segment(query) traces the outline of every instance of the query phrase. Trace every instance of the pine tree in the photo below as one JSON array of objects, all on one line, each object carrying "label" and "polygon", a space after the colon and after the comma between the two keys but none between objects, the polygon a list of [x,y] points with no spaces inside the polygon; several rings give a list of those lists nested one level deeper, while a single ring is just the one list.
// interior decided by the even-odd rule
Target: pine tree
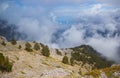
[{"label": "pine tree", "polygon": [[62,60],[63,63],[65,64],[69,64],[68,59],[69,58],[65,55]]},{"label": "pine tree", "polygon": [[28,41],[25,45],[25,50],[29,51],[30,52],[34,50],[30,49],[33,47],[31,45]]},{"label": "pine tree", "polygon": [[15,39],[14,38],[11,40],[11,44],[16,45],[17,43]]},{"label": "pine tree", "polygon": [[46,56],[47,57],[48,57],[50,56],[50,52],[48,46],[44,46],[42,49],[42,55]]},{"label": "pine tree", "polygon": [[18,48],[21,49],[22,47],[20,44]]},{"label": "pine tree", "polygon": [[34,48],[36,50],[40,50],[40,48],[39,43],[36,43],[35,41]]}]

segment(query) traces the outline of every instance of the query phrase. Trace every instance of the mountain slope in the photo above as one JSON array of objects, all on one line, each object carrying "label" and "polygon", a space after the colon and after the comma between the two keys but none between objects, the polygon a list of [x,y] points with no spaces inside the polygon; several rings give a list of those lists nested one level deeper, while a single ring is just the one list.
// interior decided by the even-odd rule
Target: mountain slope
[{"label": "mountain slope", "polygon": [[113,62],[112,61],[108,61],[106,57],[103,56],[91,47],[92,46],[86,45],[82,45],[74,48],[72,48],[73,50],[72,54],[73,58],[75,57],[75,60],[79,61],[83,61],[83,63],[95,64],[94,65],[94,67],[98,69],[101,68],[107,67],[111,66]]},{"label": "mountain slope", "polygon": [[[111,61],[105,60],[103,61],[102,60],[106,58],[101,57],[99,53],[98,53],[91,47],[87,45],[83,45],[78,47],[73,48],[59,49],[59,50],[57,49],[49,48],[50,52],[50,56],[49,57],[43,56],[42,51],[44,50],[42,50],[45,45],[44,45],[40,43],[39,45],[40,49],[35,51],[34,46],[36,42],[29,42],[31,46],[32,51],[29,51],[25,50],[26,44],[27,42],[22,41],[18,41],[16,42],[18,43],[13,45],[11,42],[7,42],[5,38],[4,37],[0,37],[0,54],[1,52],[4,56],[9,58],[10,62],[14,63],[13,64],[12,71],[7,73],[3,72],[4,73],[0,72],[0,77],[2,78],[6,78],[10,77],[11,78],[74,78],[76,77],[81,78],[82,76],[88,72],[92,71],[91,70],[99,68],[99,65],[98,67],[94,64],[98,63],[100,64],[100,63],[96,61],[95,58],[103,62],[101,64],[104,67],[109,67],[112,65]],[[70,63],[66,64],[62,63],[63,57],[66,56],[68,57],[68,62]],[[73,65],[71,65],[71,60],[72,56],[74,58]],[[2,42],[4,41],[6,45],[3,45]],[[73,56],[77,54],[78,58],[75,56]],[[105,65],[108,63],[110,65]],[[19,47],[21,44],[21,48]],[[95,60],[91,61],[93,59]],[[93,56],[95,57],[92,57]]]},{"label": "mountain slope", "polygon": [[115,65],[111,66],[111,67],[98,70],[93,70],[87,73],[86,73],[84,77],[87,78],[85,77],[90,78],[91,77],[96,78],[100,78],[98,77],[105,78],[120,78],[120,65]]}]

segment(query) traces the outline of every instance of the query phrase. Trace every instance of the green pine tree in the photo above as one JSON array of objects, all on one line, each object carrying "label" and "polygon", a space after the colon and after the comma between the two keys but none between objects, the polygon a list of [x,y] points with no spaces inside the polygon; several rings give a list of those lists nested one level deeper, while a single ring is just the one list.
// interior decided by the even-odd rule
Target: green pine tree
[{"label": "green pine tree", "polygon": [[27,52],[32,52],[33,51],[32,48],[31,44],[28,42],[25,44],[25,50],[29,51]]},{"label": "green pine tree", "polygon": [[20,44],[18,48],[21,49],[22,47]]},{"label": "green pine tree", "polygon": [[36,43],[35,41],[34,48],[36,50],[40,50],[40,48],[39,43]]},{"label": "green pine tree", "polygon": [[14,38],[11,40],[11,44],[16,45],[17,43],[17,42]]},{"label": "green pine tree", "polygon": [[65,64],[69,64],[68,57],[65,55],[62,60],[63,63]]},{"label": "green pine tree", "polygon": [[42,55],[46,56],[47,57],[48,57],[50,56],[50,52],[48,46],[44,46],[42,49]]}]

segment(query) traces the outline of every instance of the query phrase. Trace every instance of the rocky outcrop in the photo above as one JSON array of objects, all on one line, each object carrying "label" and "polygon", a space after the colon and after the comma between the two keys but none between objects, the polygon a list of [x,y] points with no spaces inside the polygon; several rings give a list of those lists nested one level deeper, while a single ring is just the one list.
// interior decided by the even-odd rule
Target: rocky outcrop
[{"label": "rocky outcrop", "polygon": [[63,78],[63,77],[71,74],[72,72],[73,71],[68,71],[62,68],[55,68],[57,69],[49,70],[44,70],[42,74],[41,73],[41,77],[45,77],[54,78]]}]

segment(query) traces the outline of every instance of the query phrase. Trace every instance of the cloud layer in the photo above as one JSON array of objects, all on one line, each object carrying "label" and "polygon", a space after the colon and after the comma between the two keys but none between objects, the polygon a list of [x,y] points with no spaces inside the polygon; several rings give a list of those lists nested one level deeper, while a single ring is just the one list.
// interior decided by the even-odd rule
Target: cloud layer
[{"label": "cloud layer", "polygon": [[23,0],[19,1],[15,0],[9,0],[3,1],[1,0],[0,9],[0,18],[3,19],[8,20],[10,24],[11,23],[16,25],[17,27],[17,31],[26,35],[28,37],[24,40],[33,40],[41,42],[47,44],[51,47],[59,48],[63,48],[72,47],[84,44],[88,44],[92,46],[98,51],[108,57],[117,61],[120,61],[118,60],[114,57],[118,57],[117,54],[117,49],[120,45],[119,46],[120,40],[120,11],[118,3],[120,3],[120,1],[118,0],[97,0],[99,1],[91,0],[65,0],[66,1],[60,0],[33,0]]}]

